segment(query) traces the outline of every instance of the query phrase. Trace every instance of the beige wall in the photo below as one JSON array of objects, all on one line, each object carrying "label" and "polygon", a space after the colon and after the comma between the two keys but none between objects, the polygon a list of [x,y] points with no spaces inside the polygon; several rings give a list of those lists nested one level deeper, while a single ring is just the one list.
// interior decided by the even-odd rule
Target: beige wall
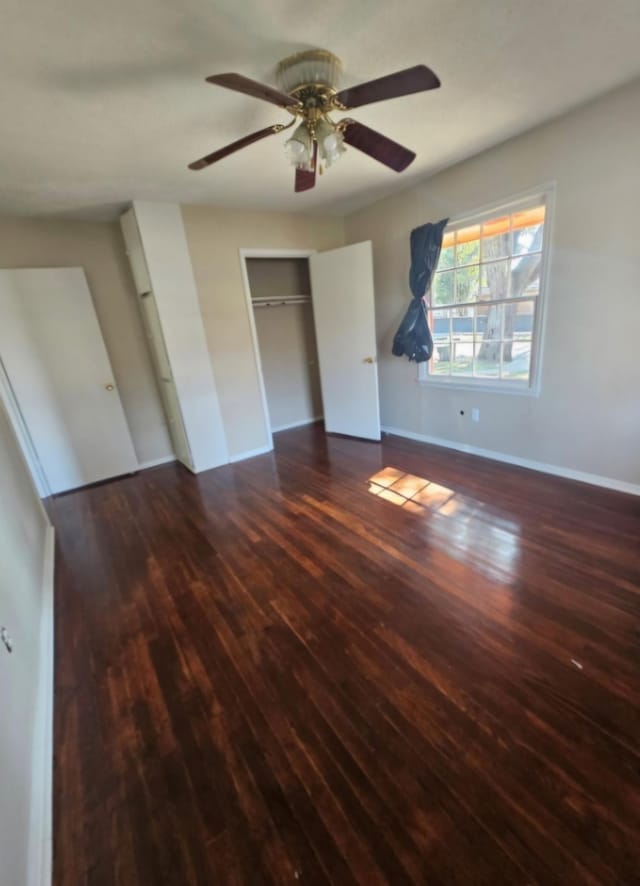
[{"label": "beige wall", "polygon": [[8,884],[27,883],[27,872],[31,816],[32,749],[39,697],[40,649],[44,553],[48,522],[34,488],[3,407],[0,402],[0,624],[5,625],[14,640],[14,651],[10,655],[0,645],[0,698],[3,702],[0,722],[0,836],[1,882]]},{"label": "beige wall", "polygon": [[82,266],[85,270],[138,458],[144,462],[168,456],[172,451],[139,315],[131,276],[118,223],[100,223],[54,220],[2,218],[0,222],[0,267],[7,268]]},{"label": "beige wall", "polygon": [[[373,240],[379,346],[382,425],[634,484],[640,484],[640,255],[638,225],[640,198],[640,83],[635,83],[446,171],[417,187],[386,199],[346,219],[347,242]],[[491,393],[452,391],[416,383],[416,365],[390,355],[391,340],[408,302],[409,235],[412,227],[448,216],[459,216],[552,181],[557,183],[548,292],[546,333],[542,361],[542,389],[539,398]],[[473,405],[481,409],[481,422],[471,423],[469,411]]]},{"label": "beige wall", "polygon": [[310,421],[323,415],[317,350],[312,307],[310,303],[256,308],[255,317],[257,334],[271,426],[273,431]]},{"label": "beige wall", "polygon": [[246,263],[252,298],[274,298],[287,295],[310,295],[311,291],[310,273],[308,258],[247,258]]},{"label": "beige wall", "polygon": [[343,245],[344,225],[341,219],[293,214],[235,211],[203,206],[183,206],[183,216],[222,412],[230,455],[237,455],[264,447],[268,444],[263,419],[263,412],[256,365],[251,337],[249,315],[243,287],[239,249],[328,249]]}]

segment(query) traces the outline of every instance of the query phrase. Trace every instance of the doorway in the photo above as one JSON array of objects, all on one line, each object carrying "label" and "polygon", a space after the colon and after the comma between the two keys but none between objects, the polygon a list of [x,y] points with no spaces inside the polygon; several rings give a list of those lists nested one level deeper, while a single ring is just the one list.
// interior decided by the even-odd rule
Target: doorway
[{"label": "doorway", "polygon": [[[262,394],[263,415],[269,450],[273,448],[272,431],[323,418],[326,432],[379,441],[381,436],[377,367],[372,243],[366,241],[325,251],[240,250],[241,267],[260,389]],[[304,366],[288,370],[282,346],[273,347],[273,362],[281,380],[285,371],[287,384],[296,379],[312,391],[319,381],[323,415],[309,411],[295,422],[290,415],[281,425],[269,415],[274,401],[273,384],[268,385],[265,376],[265,332],[259,341],[258,328],[270,324],[256,319],[258,311],[291,307],[305,305],[308,312],[307,329],[313,328],[315,341],[303,349]],[[292,266],[287,269],[277,260],[290,260]],[[276,328],[280,343],[284,341],[281,329]],[[252,260],[263,260],[252,266]],[[255,279],[252,287],[249,273]],[[273,326],[280,326],[276,318]]]},{"label": "doorway", "polygon": [[245,281],[263,389],[263,395],[269,434],[315,422],[323,418],[323,409],[316,337],[312,303],[308,254],[293,253],[263,254],[244,254]]}]

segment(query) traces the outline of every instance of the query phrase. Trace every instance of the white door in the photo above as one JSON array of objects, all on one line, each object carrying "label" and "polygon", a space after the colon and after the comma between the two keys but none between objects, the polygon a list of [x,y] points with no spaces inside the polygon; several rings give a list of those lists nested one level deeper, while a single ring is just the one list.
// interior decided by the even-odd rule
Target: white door
[{"label": "white door", "polygon": [[149,341],[152,355],[155,365],[164,407],[175,456],[190,468],[194,466],[187,438],[178,396],[176,390],[154,294],[149,292],[141,296],[141,303],[143,322]]},{"label": "white door", "polygon": [[0,271],[0,356],[52,494],[138,470],[137,460],[84,273],[81,268]]},{"label": "white door", "polygon": [[327,432],[377,440],[381,440],[376,345],[372,251],[371,241],[312,255],[309,260],[312,286],[312,299],[318,350],[325,426]]}]

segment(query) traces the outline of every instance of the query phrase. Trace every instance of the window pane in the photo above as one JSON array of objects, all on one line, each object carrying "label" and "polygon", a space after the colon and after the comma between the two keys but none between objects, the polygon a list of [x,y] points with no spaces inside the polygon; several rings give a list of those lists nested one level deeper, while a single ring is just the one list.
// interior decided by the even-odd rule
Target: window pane
[{"label": "window pane", "polygon": [[451,342],[450,338],[451,326],[451,310],[434,310],[432,314],[432,334],[434,342],[434,350],[430,366],[430,372],[435,375],[450,375],[450,364]]},{"label": "window pane", "polygon": [[450,375],[450,362],[448,358],[449,351],[448,347],[442,346],[438,346],[434,349],[434,353],[430,365],[430,374],[437,376],[446,376]]},{"label": "window pane", "polygon": [[500,356],[500,351],[501,343],[493,341],[484,341],[482,339],[476,340],[475,347],[475,376],[483,378],[499,378]]},{"label": "window pane", "polygon": [[437,268],[440,270],[453,267],[455,254],[455,247],[452,245],[447,247],[443,247],[441,251]]},{"label": "window pane", "polygon": [[451,324],[454,341],[463,342],[467,341],[472,342],[474,335],[474,328],[473,307],[452,309],[452,319]]},{"label": "window pane", "polygon": [[446,271],[442,272],[438,272],[434,275],[433,288],[433,298],[432,303],[434,306],[439,305],[448,304],[454,301],[455,287],[455,271]]},{"label": "window pane", "polygon": [[488,300],[499,300],[509,297],[509,292],[510,260],[506,259],[482,265],[482,277],[481,298]]},{"label": "window pane", "polygon": [[461,303],[473,301],[479,298],[480,269],[480,265],[473,265],[463,268],[459,268],[456,273],[456,302]]},{"label": "window pane", "polygon": [[515,255],[527,254],[531,252],[540,251],[542,247],[543,224],[537,224],[513,230],[513,241],[512,254]]},{"label": "window pane", "polygon": [[531,339],[533,335],[535,312],[535,301],[523,301],[513,305],[509,305],[510,311],[506,314],[504,339]]},{"label": "window pane", "polygon": [[480,225],[475,225],[470,227],[458,230],[456,238],[456,256],[455,261],[456,265],[462,265],[478,263],[480,259]]},{"label": "window pane", "polygon": [[529,380],[531,357],[531,341],[519,340],[515,340],[512,342],[505,342],[503,346],[503,362],[502,377],[505,379],[516,380]]},{"label": "window pane", "polygon": [[474,336],[476,340],[482,339],[487,326],[488,314],[490,310],[490,305],[488,304],[481,304],[474,308]]},{"label": "window pane", "polygon": [[505,325],[505,311],[512,306],[500,304],[498,305],[487,304],[478,307],[479,316],[477,322],[481,327],[481,332],[475,337],[483,342],[500,341],[504,337],[503,332]]},{"label": "window pane", "polygon": [[518,257],[511,260],[511,280],[510,297],[534,297],[539,293],[541,256],[539,253],[531,255]]},{"label": "window pane", "polygon": [[456,377],[461,376],[471,376],[473,373],[473,335],[455,335],[452,343],[451,366],[451,374]]},{"label": "window pane", "polygon": [[510,221],[509,216],[504,216],[485,222],[482,227],[482,260],[486,261],[506,257],[510,254],[511,241],[510,234]]},{"label": "window pane", "polygon": [[450,333],[450,319],[451,311],[447,309],[434,309],[431,313],[431,329],[434,340],[437,338],[444,336],[448,338]]}]

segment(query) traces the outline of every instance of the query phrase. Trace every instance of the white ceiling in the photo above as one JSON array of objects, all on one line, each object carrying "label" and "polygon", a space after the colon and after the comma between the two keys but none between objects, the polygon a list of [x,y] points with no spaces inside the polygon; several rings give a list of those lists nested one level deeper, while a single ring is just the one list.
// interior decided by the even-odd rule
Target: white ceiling
[{"label": "white ceiling", "polygon": [[[110,218],[133,197],[262,209],[343,213],[364,205],[640,75],[640,2],[633,0],[398,0],[392,3],[353,0],[308,2],[285,0],[4,0],[0,33],[0,213]],[[206,75],[232,70],[271,84],[276,61],[292,52],[311,47],[328,48],[343,59],[346,86],[424,62],[442,78],[442,89],[359,109],[351,115],[416,150],[418,157],[409,170],[399,176],[352,148],[307,194],[293,194],[293,171],[282,154],[283,135],[262,141],[201,172],[188,171],[187,163],[243,135],[290,116],[271,105],[204,83]]]}]

